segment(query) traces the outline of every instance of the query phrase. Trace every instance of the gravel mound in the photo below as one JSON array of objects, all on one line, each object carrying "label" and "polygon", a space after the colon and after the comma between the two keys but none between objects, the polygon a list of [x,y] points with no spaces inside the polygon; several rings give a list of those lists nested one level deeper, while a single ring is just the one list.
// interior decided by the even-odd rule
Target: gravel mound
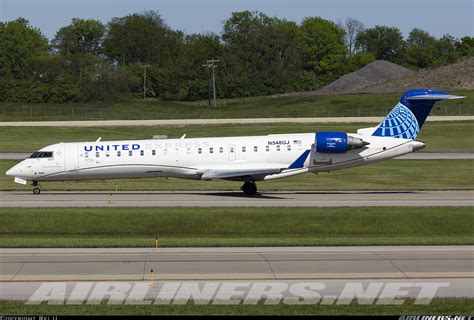
[{"label": "gravel mound", "polygon": [[447,91],[460,90],[474,90],[474,57],[469,57],[452,64],[433,69],[423,69],[406,77],[396,79],[387,81],[381,83],[373,84],[362,89],[361,91],[369,93],[400,92],[413,88],[429,88]]},{"label": "gravel mound", "polygon": [[343,76],[313,93],[320,95],[333,94],[367,92],[363,89],[377,84],[409,76],[413,74],[413,71],[385,60],[377,60],[365,66],[358,70]]}]

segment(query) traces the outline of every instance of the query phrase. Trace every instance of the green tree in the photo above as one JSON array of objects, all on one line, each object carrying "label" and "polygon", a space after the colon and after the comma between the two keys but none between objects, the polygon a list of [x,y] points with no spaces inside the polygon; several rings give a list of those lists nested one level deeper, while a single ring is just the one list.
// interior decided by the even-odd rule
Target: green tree
[{"label": "green tree", "polygon": [[394,62],[400,61],[403,53],[404,43],[403,37],[400,30],[397,28],[377,25],[377,26],[367,29],[357,35],[356,42],[356,47],[373,55],[378,59],[386,60]]},{"label": "green tree", "polygon": [[220,64],[224,63],[223,58],[224,48],[220,41],[220,36],[213,34],[193,34],[186,36],[184,42],[185,50],[183,58],[180,62],[183,63],[176,67],[179,68],[182,79],[180,92],[183,99],[190,100],[205,99],[208,95],[208,80],[207,71],[203,66],[207,60],[212,59],[220,60],[218,68],[216,71],[216,77],[218,88],[217,93],[220,94],[224,84],[222,75],[226,73]]},{"label": "green tree", "polygon": [[458,42],[457,51],[463,56],[474,56],[474,37],[470,36],[464,36],[466,37],[461,38],[459,44]]},{"label": "green tree", "polygon": [[306,68],[315,72],[317,79],[317,86],[321,86],[333,80],[342,75],[341,66],[345,60],[348,52],[344,40],[345,32],[341,27],[330,21],[317,17],[309,17],[304,19],[300,27],[301,31],[301,42]]},{"label": "green tree", "polygon": [[47,54],[48,45],[48,41],[40,31],[40,30],[29,25],[28,20],[21,18],[10,22],[0,22],[0,76],[5,77],[9,77],[19,79],[23,79],[31,76],[29,68],[35,59]]},{"label": "green tree", "polygon": [[456,49],[459,48],[459,40],[448,34],[446,34],[437,41],[435,45],[436,49],[436,54],[435,52],[436,57],[434,61],[434,65],[438,66],[456,62],[455,61],[460,57],[460,52]]},{"label": "green tree", "polygon": [[265,29],[272,21],[273,19],[262,13],[258,12],[243,11],[241,12],[233,12],[230,18],[224,22],[224,30],[222,37],[226,47],[226,53],[224,63],[229,76],[226,80],[227,90],[226,95],[237,96],[247,96],[263,94],[268,94],[267,89],[264,83],[263,74],[265,68],[267,64],[264,40]]},{"label": "green tree", "polygon": [[105,30],[105,26],[100,21],[94,20],[88,20],[76,18],[73,18],[70,25],[60,28],[53,39],[51,44],[54,50],[60,54],[64,55],[75,54],[86,54],[99,55],[101,51],[101,43]]},{"label": "green tree", "polygon": [[411,65],[421,68],[430,67],[433,63],[435,58],[436,42],[436,38],[432,36],[427,32],[418,28],[413,28],[410,32],[406,42],[406,62]]},{"label": "green tree", "polygon": [[358,53],[351,57],[347,60],[347,68],[345,72],[346,73],[352,72],[359,69],[368,64],[376,60],[374,56],[372,54],[365,52],[358,52]]},{"label": "green tree", "polygon": [[302,68],[302,59],[301,46],[299,42],[301,32],[294,22],[279,19],[275,17],[270,17],[260,12],[243,11],[232,13],[231,17],[224,22],[224,31],[222,37],[225,44],[225,58],[221,63],[226,71],[224,93],[226,97],[260,95],[293,90],[298,88],[303,81],[305,74]]},{"label": "green tree", "polygon": [[121,64],[140,63],[147,63],[162,66],[172,57],[173,38],[169,36],[171,32],[169,28],[162,19],[158,12],[152,11],[148,11],[142,14],[134,14],[119,18],[114,18],[107,24],[107,31],[103,43],[104,52],[108,57],[117,61]]}]

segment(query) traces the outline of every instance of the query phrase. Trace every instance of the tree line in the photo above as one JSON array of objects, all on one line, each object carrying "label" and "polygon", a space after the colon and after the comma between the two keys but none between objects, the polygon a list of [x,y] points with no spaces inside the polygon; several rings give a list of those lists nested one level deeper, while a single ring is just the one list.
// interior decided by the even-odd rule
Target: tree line
[{"label": "tree line", "polygon": [[438,39],[421,29],[414,28],[405,40],[399,28],[383,26],[367,28],[358,20],[350,18],[342,23],[337,23],[317,17],[307,17],[300,23],[269,16],[261,12],[235,12],[224,22],[221,34],[188,34],[170,28],[156,10],[111,19],[106,25],[96,20],[73,18],[70,24],[59,29],[51,42],[24,18],[0,23],[0,101],[45,102],[71,102],[128,99],[142,96],[146,87],[145,96],[177,100],[194,100],[208,98],[208,76],[203,64],[210,59],[218,60],[216,72],[218,98],[244,97],[297,91],[314,90],[377,59],[387,60],[412,68],[434,67],[454,62],[462,56],[474,56],[474,37],[466,36],[459,39],[446,35]]}]

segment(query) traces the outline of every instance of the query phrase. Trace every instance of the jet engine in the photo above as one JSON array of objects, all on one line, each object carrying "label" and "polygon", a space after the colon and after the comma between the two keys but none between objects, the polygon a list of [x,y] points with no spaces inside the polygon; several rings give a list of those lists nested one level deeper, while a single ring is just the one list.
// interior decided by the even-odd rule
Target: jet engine
[{"label": "jet engine", "polygon": [[349,150],[361,148],[369,144],[369,143],[361,139],[350,136],[346,133],[342,132],[316,132],[316,151],[322,153],[343,153]]}]

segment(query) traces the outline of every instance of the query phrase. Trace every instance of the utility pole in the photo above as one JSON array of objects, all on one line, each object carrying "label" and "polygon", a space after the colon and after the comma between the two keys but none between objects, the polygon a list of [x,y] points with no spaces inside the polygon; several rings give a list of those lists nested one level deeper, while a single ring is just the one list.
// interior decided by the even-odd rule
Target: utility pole
[{"label": "utility pole", "polygon": [[208,106],[211,107],[211,75],[209,66],[207,63],[203,65],[207,70],[208,86]]},{"label": "utility pole", "polygon": [[143,65],[144,69],[143,86],[143,99],[147,98],[146,97],[146,83],[147,73],[146,68],[150,65],[145,65],[147,64]]},{"label": "utility pole", "polygon": [[208,74],[208,94],[209,106],[211,106],[211,68],[212,70],[212,82],[213,102],[213,107],[217,107],[216,97],[215,76],[215,68],[217,67],[216,62],[219,62],[219,60],[208,60],[207,59],[206,64],[202,65],[207,68]]}]

